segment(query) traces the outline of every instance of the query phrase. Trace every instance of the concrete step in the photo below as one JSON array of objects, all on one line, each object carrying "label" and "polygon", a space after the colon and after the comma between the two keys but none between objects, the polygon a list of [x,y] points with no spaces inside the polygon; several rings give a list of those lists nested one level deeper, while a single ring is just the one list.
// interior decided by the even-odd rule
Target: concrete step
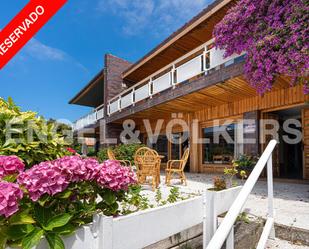
[{"label": "concrete step", "polygon": [[276,237],[282,240],[290,241],[293,244],[299,244],[309,246],[309,231],[308,229],[304,229],[293,226],[288,226],[280,224],[275,223],[275,225]]},{"label": "concrete step", "polygon": [[269,240],[267,244],[266,249],[309,249],[309,246],[293,244],[290,242],[285,240],[277,239],[277,238],[274,240]]}]

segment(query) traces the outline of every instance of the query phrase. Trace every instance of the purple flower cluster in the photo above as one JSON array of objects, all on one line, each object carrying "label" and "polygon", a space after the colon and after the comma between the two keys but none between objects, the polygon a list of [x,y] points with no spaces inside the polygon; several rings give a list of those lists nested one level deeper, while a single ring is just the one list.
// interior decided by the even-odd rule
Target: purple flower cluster
[{"label": "purple flower cluster", "polygon": [[114,191],[125,190],[131,185],[136,183],[136,179],[134,173],[130,168],[121,166],[119,162],[111,160],[106,160],[102,165],[102,167],[98,175],[97,182],[102,186],[110,189]]},{"label": "purple flower cluster", "polygon": [[232,8],[231,8],[221,22],[217,24],[214,30],[214,34],[216,46],[226,50],[225,57],[235,53],[239,54],[244,51],[248,54],[246,55],[245,74],[250,84],[257,89],[260,95],[271,89],[275,81],[277,75],[285,75],[290,77],[292,83],[303,80],[305,93],[309,92],[309,84],[305,77],[308,76],[309,60],[309,28],[308,24],[309,14],[309,6],[302,0],[241,0]]},{"label": "purple flower cluster", "polygon": [[129,168],[122,167],[117,161],[107,161],[101,165],[99,164],[97,160],[89,158],[84,159],[79,156],[68,156],[49,162],[43,162],[33,167],[19,175],[18,179],[18,183],[27,189],[30,197],[33,201],[37,201],[42,195],[47,194],[52,196],[65,190],[70,183],[85,181],[96,181],[100,186],[109,188],[116,191],[123,189],[127,189],[129,185],[135,183],[134,172]]},{"label": "purple flower cluster", "polygon": [[0,178],[2,178],[8,175],[18,174],[23,171],[25,166],[21,160],[16,156],[0,156]]},{"label": "purple flower cluster", "polygon": [[4,215],[6,218],[9,217],[15,213],[19,210],[19,203],[18,205],[19,200],[23,198],[23,193],[22,191],[17,184],[5,182],[0,182],[0,215]]}]

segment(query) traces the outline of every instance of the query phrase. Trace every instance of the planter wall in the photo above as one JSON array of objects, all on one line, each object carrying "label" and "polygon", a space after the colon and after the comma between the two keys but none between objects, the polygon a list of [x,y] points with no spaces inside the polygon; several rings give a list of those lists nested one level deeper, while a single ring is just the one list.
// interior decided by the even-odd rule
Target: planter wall
[{"label": "planter wall", "polygon": [[205,200],[206,206],[206,218],[204,221],[204,231],[206,231],[206,236],[204,236],[204,244],[207,246],[218,227],[218,216],[228,211],[234,201],[242,188],[241,186],[237,186],[239,187],[230,188],[225,190],[219,191],[206,190]]},{"label": "planter wall", "polygon": [[[167,244],[165,240],[174,236],[176,242],[182,243],[191,238],[191,235],[185,235],[184,238],[176,238],[181,232],[190,233],[194,233],[193,237],[198,236],[199,232],[189,230],[192,228],[197,227],[204,221],[204,229],[209,240],[217,228],[217,217],[228,210],[241,189],[241,187],[237,187],[221,191],[206,191],[206,195],[197,197],[180,202],[119,217],[114,218],[101,215],[95,215],[92,224],[84,226],[77,230],[73,236],[63,238],[66,249],[140,249],[154,245],[159,242],[164,242],[159,245]],[[44,249],[48,248],[47,242],[44,239],[36,249]]]},{"label": "planter wall", "polygon": [[[116,218],[99,215],[95,215],[92,224],[80,228],[73,236],[67,237],[63,237],[66,249],[140,249],[149,246],[202,223],[203,219],[203,197],[201,196],[180,202],[152,209],[147,210]],[[47,243],[44,239],[36,249],[48,249]]]},{"label": "planter wall", "polygon": [[[139,249],[153,244],[201,223],[203,219],[203,197],[195,197],[195,198],[153,209],[139,212],[129,215],[117,218],[103,217],[100,223],[101,235],[103,232],[103,240],[101,244],[103,249]],[[105,233],[108,239],[104,240],[104,235]]]}]

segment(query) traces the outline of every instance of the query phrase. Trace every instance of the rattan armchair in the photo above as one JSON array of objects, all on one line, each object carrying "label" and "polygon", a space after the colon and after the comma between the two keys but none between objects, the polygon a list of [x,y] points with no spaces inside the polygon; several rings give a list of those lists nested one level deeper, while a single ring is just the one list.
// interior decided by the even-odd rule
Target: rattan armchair
[{"label": "rattan armchair", "polygon": [[116,159],[114,152],[110,149],[109,150],[108,148],[107,153],[109,160],[113,160],[118,161],[124,166],[132,167],[131,166],[131,162],[128,160],[120,160]]},{"label": "rattan armchair", "polygon": [[181,183],[185,183],[186,186],[187,184],[186,177],[184,171],[184,169],[187,163],[189,157],[190,151],[189,153],[189,148],[187,148],[184,153],[181,159],[179,160],[171,160],[167,162],[166,175],[166,184],[169,185],[170,185],[171,179],[172,179],[174,175],[179,175],[179,177],[181,181]]},{"label": "rattan armchair", "polygon": [[147,183],[147,178],[151,176],[151,183],[150,181],[153,190],[154,190],[158,187],[159,183],[158,167],[160,167],[160,159],[157,152],[147,147],[142,147],[136,151],[134,159],[135,165],[137,169],[137,175],[139,184],[143,184]]}]

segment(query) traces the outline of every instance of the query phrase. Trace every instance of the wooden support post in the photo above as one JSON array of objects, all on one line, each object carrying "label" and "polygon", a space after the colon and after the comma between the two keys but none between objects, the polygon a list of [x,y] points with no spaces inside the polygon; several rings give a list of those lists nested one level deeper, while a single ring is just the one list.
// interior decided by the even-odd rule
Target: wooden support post
[{"label": "wooden support post", "polygon": [[198,122],[193,121],[192,117],[189,118],[190,134],[189,138],[190,148],[190,172],[196,173],[199,172],[199,143],[198,145],[199,132],[200,126]]}]

